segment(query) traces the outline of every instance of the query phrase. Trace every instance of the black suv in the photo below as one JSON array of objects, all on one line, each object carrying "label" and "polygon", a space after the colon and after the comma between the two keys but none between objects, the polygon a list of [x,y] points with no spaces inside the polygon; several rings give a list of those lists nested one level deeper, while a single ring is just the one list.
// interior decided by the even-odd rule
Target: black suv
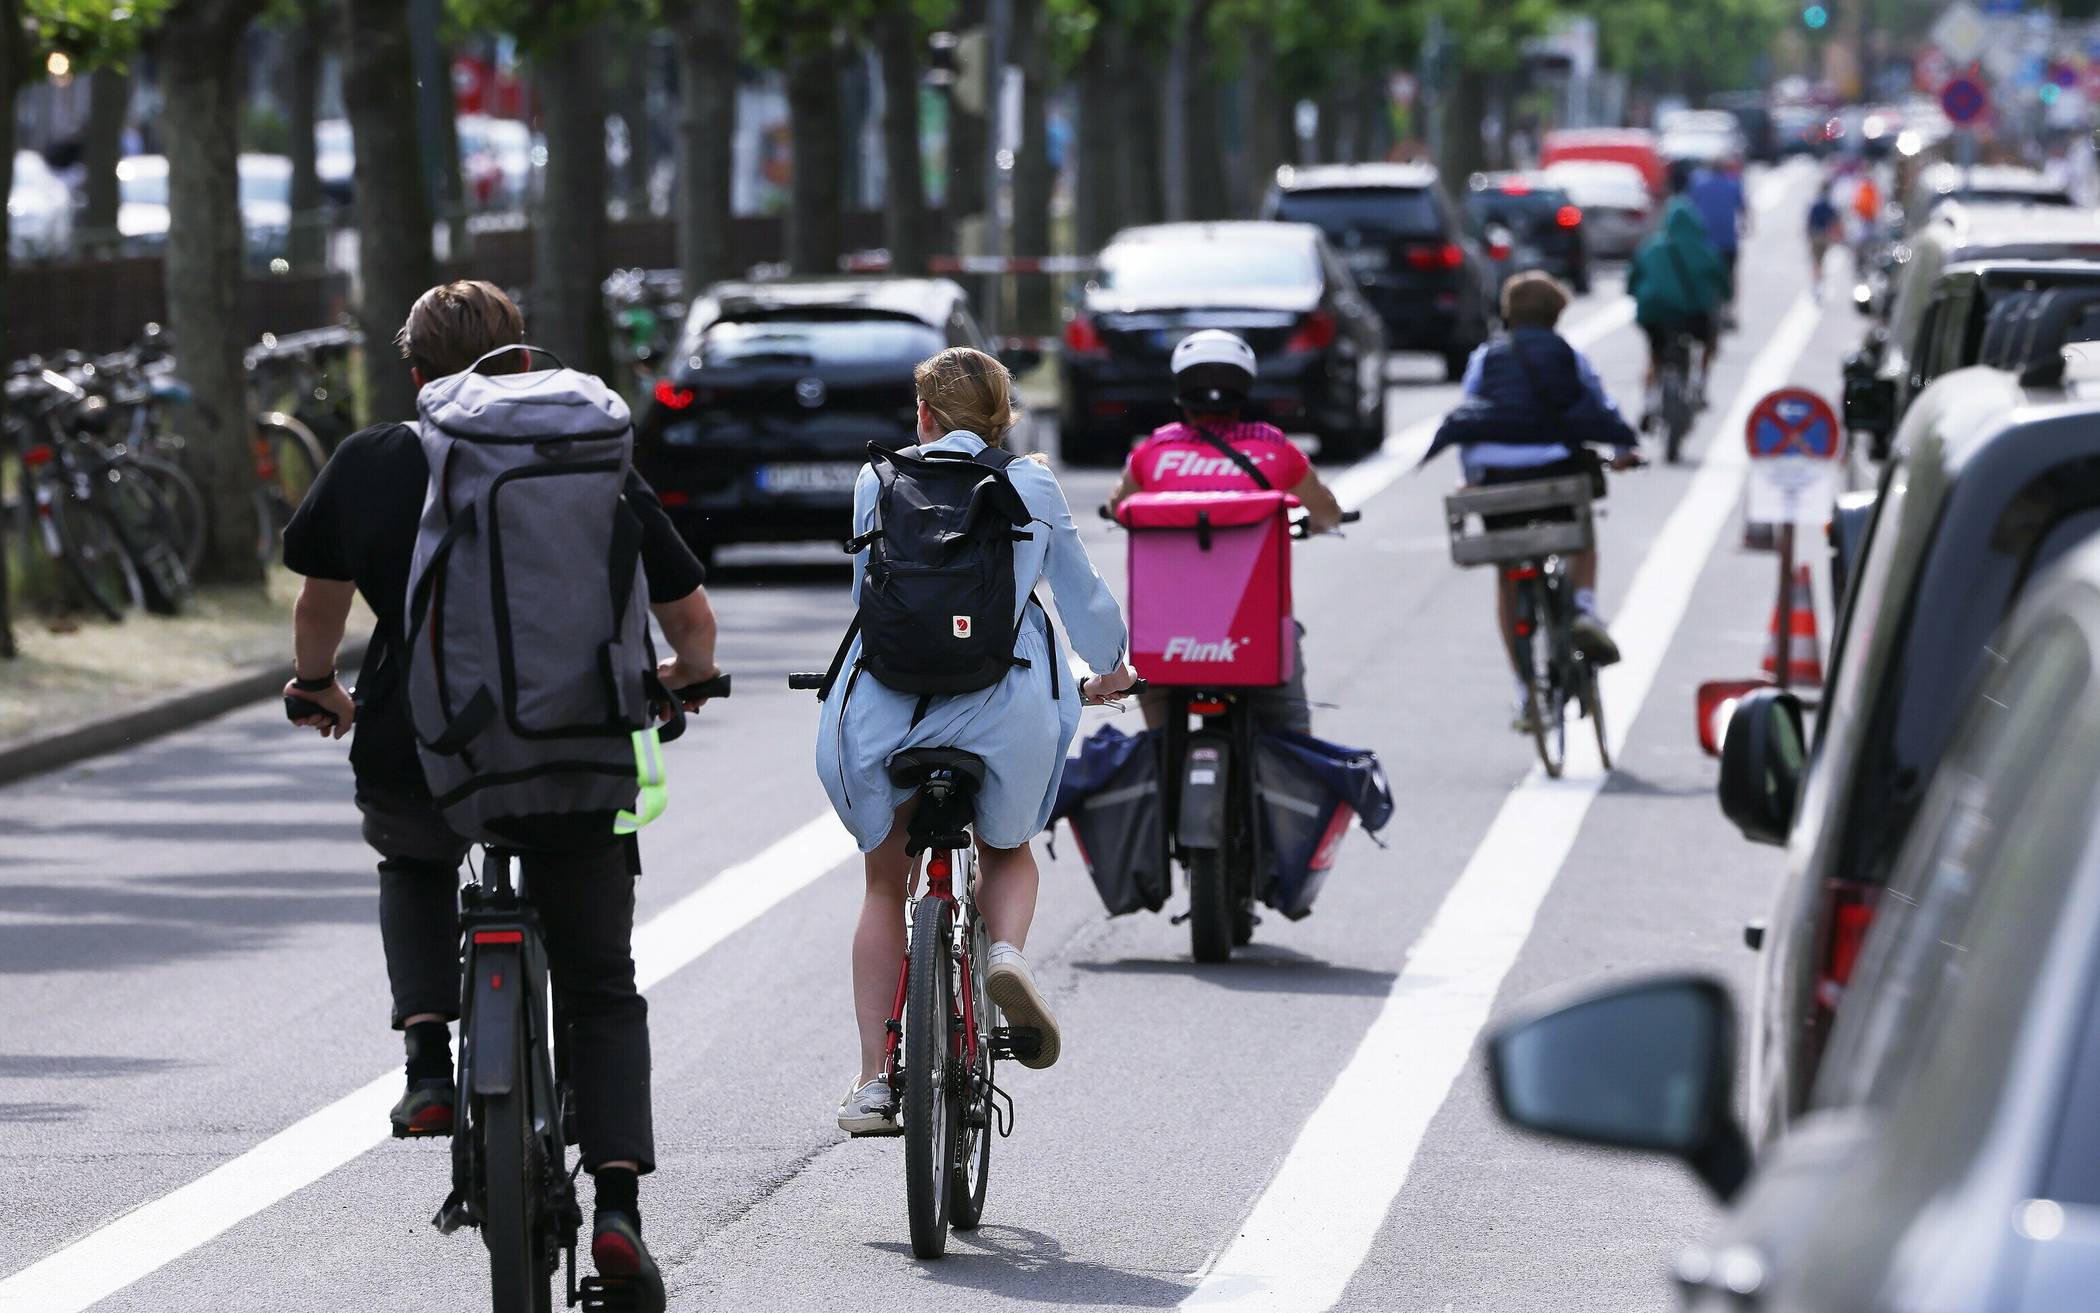
[{"label": "black suv", "polygon": [[1510,254],[1499,263],[1497,286],[1516,273],[1540,269],[1571,284],[1575,292],[1587,294],[1591,283],[1583,212],[1564,189],[1542,174],[1513,172],[1476,174],[1471,181],[1465,203],[1467,214],[1477,232],[1498,226],[1509,234]]},{"label": "black suv", "polygon": [[1449,379],[1461,378],[1470,354],[1493,331],[1495,286],[1478,233],[1442,191],[1435,168],[1425,164],[1359,164],[1280,169],[1262,209],[1266,218],[1311,223],[1324,231],[1384,324],[1391,349],[1433,353],[1442,359]]}]

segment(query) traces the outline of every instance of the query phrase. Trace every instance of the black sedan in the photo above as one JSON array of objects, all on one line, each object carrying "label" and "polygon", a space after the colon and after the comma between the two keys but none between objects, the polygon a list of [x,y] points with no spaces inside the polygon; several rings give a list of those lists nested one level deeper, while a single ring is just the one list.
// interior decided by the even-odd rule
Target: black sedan
[{"label": "black sedan", "polygon": [[1134,439],[1177,417],[1168,359],[1177,343],[1191,332],[1216,327],[1246,339],[1260,361],[1251,414],[1291,432],[1317,433],[1323,456],[1351,459],[1376,449],[1384,439],[1384,336],[1379,321],[1316,227],[1291,223],[1225,222],[1141,227],[1120,232],[1101,253],[1096,275],[1083,289],[1064,328],[1061,362],[1060,451],[1073,464],[1120,463]]},{"label": "black sedan", "polygon": [[694,303],[670,372],[657,382],[651,402],[637,425],[636,465],[704,560],[723,544],[848,538],[854,484],[871,442],[894,448],[916,443],[916,405],[912,372],[917,363],[951,345],[988,349],[959,286],[949,281],[890,277],[716,284]]}]

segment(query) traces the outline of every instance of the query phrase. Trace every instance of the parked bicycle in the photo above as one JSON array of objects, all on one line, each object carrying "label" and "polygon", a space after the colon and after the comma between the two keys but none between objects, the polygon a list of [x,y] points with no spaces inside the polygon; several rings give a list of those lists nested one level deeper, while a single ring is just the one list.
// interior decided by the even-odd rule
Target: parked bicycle
[{"label": "parked bicycle", "polygon": [[[1549,777],[1560,777],[1566,763],[1566,717],[1570,705],[1592,722],[1602,763],[1608,771],[1612,764],[1596,668],[1573,638],[1574,592],[1565,559],[1595,545],[1591,480],[1580,475],[1460,490],[1445,497],[1445,508],[1453,562],[1461,566],[1492,565],[1516,585],[1516,602],[1507,639],[1527,692],[1527,714],[1539,759]],[[1470,532],[1469,517],[1571,512],[1571,518],[1537,518],[1517,528]]]}]

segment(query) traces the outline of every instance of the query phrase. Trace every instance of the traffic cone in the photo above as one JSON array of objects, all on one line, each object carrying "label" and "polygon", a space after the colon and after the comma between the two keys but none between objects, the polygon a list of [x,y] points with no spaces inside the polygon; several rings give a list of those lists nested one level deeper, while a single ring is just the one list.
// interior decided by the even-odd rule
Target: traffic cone
[{"label": "traffic cone", "polygon": [[[1792,586],[1790,626],[1787,638],[1787,680],[1788,685],[1820,688],[1823,683],[1819,638],[1814,611],[1813,589],[1809,566],[1804,564],[1798,568]],[[1769,676],[1777,677],[1779,615],[1776,605],[1768,629],[1768,643],[1761,668]]]}]

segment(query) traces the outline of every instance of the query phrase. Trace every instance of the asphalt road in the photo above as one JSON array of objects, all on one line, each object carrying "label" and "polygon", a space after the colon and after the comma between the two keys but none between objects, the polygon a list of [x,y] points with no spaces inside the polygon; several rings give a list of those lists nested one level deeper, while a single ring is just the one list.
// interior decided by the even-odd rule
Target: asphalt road
[{"label": "asphalt road", "polygon": [[[1740,308],[1686,465],[1615,478],[1603,535],[1603,599],[1629,655],[1605,693],[1621,743],[1617,770],[1546,785],[1508,722],[1509,682],[1490,622],[1488,578],[1449,565],[1438,499],[1456,476],[1450,462],[1407,476],[1408,449],[1455,397],[1424,357],[1396,365],[1388,454],[1340,477],[1365,514],[1344,540],[1302,545],[1296,583],[1319,733],[1380,751],[1400,806],[1382,847],[1354,833],[1313,917],[1291,925],[1272,915],[1231,966],[1197,968],[1165,915],[1106,919],[1069,842],[1049,861],[1029,955],[1066,1032],[1059,1066],[1012,1076],[1019,1127],[995,1147],[987,1222],[930,1265],[909,1255],[899,1141],[846,1141],[831,1119],[854,1062],[845,956],[860,880],[810,766],[815,706],[780,677],[824,662],[847,615],[847,576],[830,552],[729,554],[713,588],[738,692],[670,751],[673,810],[646,833],[641,903],[654,1049],[660,1171],[644,1183],[645,1228],[681,1310],[1219,1306],[1417,1310],[1655,1309],[1668,1306],[1670,1257],[1712,1218],[1699,1188],[1671,1166],[1523,1140],[1496,1124],[1472,1046],[1481,1019],[1551,987],[1650,969],[1693,967],[1748,980],[1741,925],[1763,911],[1776,861],[1738,839],[1712,803],[1713,764],[1696,748],[1691,691],[1704,678],[1754,673],[1770,609],[1773,558],[1740,550],[1734,499],[1743,394],[1790,380],[1831,394],[1858,321],[1805,301],[1804,173],[1765,180]],[[0,1310],[450,1310],[486,1306],[484,1253],[472,1233],[441,1237],[425,1223],[448,1186],[444,1151],[381,1140],[401,1051],[387,1019],[370,853],[361,845],[344,757],[260,706],[142,748],[0,790],[0,1191]],[[1637,403],[1643,350],[1614,278],[1601,278],[1566,321],[1624,405]],[[1110,476],[1075,470],[1064,478],[1102,572],[1119,583],[1123,544],[1090,515]]]}]

